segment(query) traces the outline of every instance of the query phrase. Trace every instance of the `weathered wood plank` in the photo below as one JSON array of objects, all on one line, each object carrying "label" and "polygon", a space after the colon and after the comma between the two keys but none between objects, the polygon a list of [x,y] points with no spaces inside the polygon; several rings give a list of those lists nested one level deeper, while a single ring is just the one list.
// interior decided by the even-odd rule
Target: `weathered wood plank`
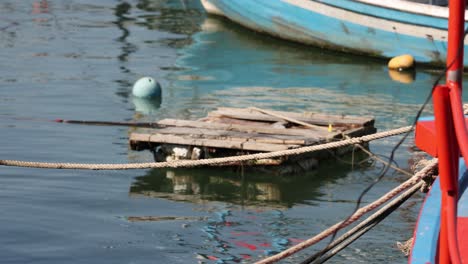
[{"label": "weathered wood plank", "polygon": [[300,147],[297,145],[273,144],[244,141],[218,140],[213,139],[191,138],[179,136],[159,134],[148,134],[132,133],[130,136],[130,145],[135,146],[141,142],[145,144],[149,142],[153,143],[166,144],[175,144],[193,146],[234,149],[255,151],[266,152],[283,150]]},{"label": "weathered wood plank", "polygon": [[327,130],[327,128],[323,126],[314,125],[309,123],[303,122],[294,118],[289,117],[284,115],[281,115],[276,112],[271,111],[262,109],[255,107],[250,107],[249,109],[268,115],[279,118],[286,121],[290,122],[310,128],[314,130]]},{"label": "weathered wood plank", "polygon": [[346,130],[348,131],[343,132],[343,134],[349,137],[358,137],[375,133],[377,130],[375,127],[371,126],[365,126],[367,127],[362,127]]},{"label": "weathered wood plank", "polygon": [[151,134],[170,134],[184,136],[189,136],[195,138],[217,139],[224,140],[251,141],[262,143],[280,144],[301,145],[311,145],[318,142],[319,139],[312,137],[289,135],[280,135],[242,132],[216,129],[185,127],[166,127],[168,128],[156,129],[150,129],[140,130],[139,133],[147,132]]},{"label": "weathered wood plank", "polygon": [[[334,126],[361,126],[372,125],[374,121],[374,117],[366,116],[361,117],[348,115],[333,115],[314,113],[308,112],[300,113],[277,111],[270,111],[275,113],[296,119],[300,121],[309,123],[317,125],[328,126],[328,124],[332,124]],[[282,120],[279,118],[260,113],[254,110],[250,109],[230,108],[225,107],[221,107],[216,110],[209,113],[208,116],[228,116],[234,118],[244,119],[249,120],[257,120],[273,122]]]},{"label": "weathered wood plank", "polygon": [[[362,124],[374,120],[374,117],[370,116],[365,116],[345,115],[327,114],[311,112],[290,112],[282,111],[268,110],[268,111],[282,115],[288,116],[299,119],[301,118],[308,119],[312,122],[318,118],[317,122],[330,120],[339,123],[343,122],[343,124]],[[220,107],[216,110],[230,111],[244,113],[254,113],[257,111],[252,111],[252,109],[246,108],[236,108],[224,107]]]},{"label": "weathered wood plank", "polygon": [[189,127],[197,128],[218,129],[232,131],[236,131],[248,133],[257,133],[278,135],[282,135],[301,136],[309,138],[315,138],[319,140],[327,138],[334,137],[336,133],[332,133],[320,131],[313,131],[309,129],[291,128],[274,128],[267,126],[239,125],[241,124],[229,124],[212,122],[192,121],[184,120],[168,119],[164,119],[157,122],[160,125],[166,126]]}]

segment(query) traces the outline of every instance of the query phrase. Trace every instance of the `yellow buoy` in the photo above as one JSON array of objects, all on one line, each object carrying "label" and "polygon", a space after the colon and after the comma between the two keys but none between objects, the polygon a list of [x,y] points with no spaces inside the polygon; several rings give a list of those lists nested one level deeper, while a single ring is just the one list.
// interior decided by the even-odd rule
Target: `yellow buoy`
[{"label": "yellow buoy", "polygon": [[414,67],[415,60],[414,60],[413,56],[409,55],[410,54],[406,54],[404,55],[396,56],[389,61],[388,66],[389,69],[398,70],[403,70],[410,69]]}]

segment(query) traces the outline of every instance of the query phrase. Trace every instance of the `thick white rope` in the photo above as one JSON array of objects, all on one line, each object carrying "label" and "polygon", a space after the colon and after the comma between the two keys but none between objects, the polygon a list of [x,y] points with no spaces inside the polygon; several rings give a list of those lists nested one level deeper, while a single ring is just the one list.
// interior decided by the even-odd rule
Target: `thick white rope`
[{"label": "thick white rope", "polygon": [[0,165],[22,167],[56,169],[75,169],[98,170],[120,170],[137,169],[160,168],[172,168],[191,167],[208,165],[223,164],[235,162],[240,162],[252,160],[267,159],[276,158],[286,156],[303,154],[326,149],[330,149],[367,142],[378,139],[401,134],[406,133],[412,130],[412,126],[407,126],[401,128],[349,139],[317,145],[309,146],[287,150],[263,153],[209,159],[193,160],[181,160],[165,162],[138,163],[122,164],[91,164],[69,163],[58,163],[36,162],[13,160],[0,160]]}]

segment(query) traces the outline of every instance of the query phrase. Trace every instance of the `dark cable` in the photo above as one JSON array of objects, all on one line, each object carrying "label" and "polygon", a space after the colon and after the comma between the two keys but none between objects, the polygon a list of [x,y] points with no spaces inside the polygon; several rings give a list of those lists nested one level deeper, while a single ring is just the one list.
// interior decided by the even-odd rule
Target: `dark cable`
[{"label": "dark cable", "polygon": [[[326,248],[320,252],[314,254],[315,258],[314,260],[320,257],[321,258],[313,263],[322,263],[329,259],[343,249],[363,235],[368,231],[378,224],[397,209],[416,192],[419,190],[416,188],[409,192],[403,194],[396,200],[394,200],[388,204],[389,207],[379,215],[371,218],[366,224],[361,227],[353,234],[344,240],[340,242],[332,244],[330,248]],[[325,255],[328,251],[332,251],[331,252]]]},{"label": "dark cable", "polygon": [[108,126],[121,126],[138,127],[155,128],[159,128],[164,127],[155,122],[121,122],[105,121],[101,121],[79,120],[71,120],[57,119],[53,121],[59,123],[77,124],[86,125]]}]

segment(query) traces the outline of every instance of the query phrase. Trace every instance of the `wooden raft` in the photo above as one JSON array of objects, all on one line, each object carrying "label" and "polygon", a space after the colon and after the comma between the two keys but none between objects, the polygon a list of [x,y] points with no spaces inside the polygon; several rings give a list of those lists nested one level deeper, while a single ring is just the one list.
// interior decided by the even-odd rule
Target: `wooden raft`
[{"label": "wooden raft", "polygon": [[[196,121],[169,119],[165,119],[157,122],[159,128],[143,129],[131,133],[129,141],[132,150],[141,150],[148,149],[153,150],[156,162],[180,159],[201,159],[264,152],[277,151],[319,144],[339,140],[345,136],[354,137],[375,133],[374,118],[369,116],[331,115],[306,112],[302,113],[275,111],[253,108],[227,108],[223,107],[209,113],[207,117]],[[334,149],[332,153],[328,150],[296,156],[277,158],[279,159],[259,160],[242,164],[245,165],[297,165],[303,169],[308,169],[317,165],[319,159],[323,159],[331,155],[341,155],[351,148]],[[227,165],[240,165],[238,164],[223,164]],[[286,169],[287,173],[292,169]]]}]

